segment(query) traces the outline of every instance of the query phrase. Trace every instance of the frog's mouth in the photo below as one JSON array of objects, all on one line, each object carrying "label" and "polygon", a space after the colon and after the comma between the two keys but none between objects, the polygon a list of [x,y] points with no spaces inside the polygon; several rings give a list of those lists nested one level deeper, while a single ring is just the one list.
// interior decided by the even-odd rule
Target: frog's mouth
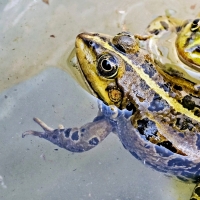
[{"label": "frog's mouth", "polygon": [[97,63],[97,56],[96,52],[98,48],[98,46],[95,42],[96,46],[92,48],[94,38],[94,34],[86,33],[82,33],[77,36],[75,46],[76,44],[76,56],[79,64],[79,68],[86,84],[90,92],[95,96],[105,101],[106,103],[106,94],[104,94],[105,89],[107,86],[100,78],[98,74],[96,69]]},{"label": "frog's mouth", "polygon": [[74,48],[70,54],[67,60],[68,64],[71,67],[67,68],[67,72],[72,76],[81,87],[89,93],[96,97],[97,97],[96,93],[94,91],[88,83],[87,79],[86,79],[84,74],[83,73],[78,61],[76,54],[76,49]]},{"label": "frog's mouth", "polygon": [[81,76],[82,80],[83,81],[78,81],[82,83],[81,85],[85,90],[86,88],[86,91],[93,95],[93,96],[98,98],[98,95],[93,89],[89,83],[84,73],[83,72],[81,67],[78,61],[77,55],[75,56],[77,61],[76,66],[78,69],[79,75]]}]

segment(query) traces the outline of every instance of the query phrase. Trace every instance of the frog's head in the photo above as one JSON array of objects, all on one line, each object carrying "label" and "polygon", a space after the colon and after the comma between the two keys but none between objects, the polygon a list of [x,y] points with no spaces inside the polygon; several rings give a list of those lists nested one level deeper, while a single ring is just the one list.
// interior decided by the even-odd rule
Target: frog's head
[{"label": "frog's head", "polygon": [[126,68],[123,60],[120,55],[127,53],[134,50],[132,49],[137,49],[137,44],[132,36],[127,33],[121,33],[117,35],[113,38],[109,36],[101,34],[91,33],[82,33],[77,36],[76,41],[76,53],[79,64],[82,71],[88,84],[95,94],[108,105],[115,105],[120,108],[123,100],[123,91],[118,86],[118,79],[123,76]]},{"label": "frog's head", "polygon": [[185,64],[190,66],[194,68],[199,71],[200,69],[200,19],[196,19],[191,22],[187,23],[181,30],[177,37],[176,44],[177,54],[178,52],[179,57]]}]

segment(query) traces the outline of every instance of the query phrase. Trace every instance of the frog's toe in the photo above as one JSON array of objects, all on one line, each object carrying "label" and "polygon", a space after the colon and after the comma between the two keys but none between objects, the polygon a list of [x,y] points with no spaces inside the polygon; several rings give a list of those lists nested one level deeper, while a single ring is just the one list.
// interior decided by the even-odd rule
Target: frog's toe
[{"label": "frog's toe", "polygon": [[[33,118],[33,119],[37,124],[41,126],[44,131],[44,132],[35,131],[31,130],[27,131],[22,134],[22,138],[23,138],[27,135],[32,135],[40,137],[43,137],[43,139],[46,135],[46,133],[51,132],[55,131],[54,130],[54,129],[50,127],[41,120],[38,118]],[[61,125],[59,125],[59,127],[64,127]]]},{"label": "frog's toe", "polygon": [[41,136],[45,133],[36,131],[30,130],[28,131],[27,131],[22,134],[22,138],[23,138],[28,135],[32,135],[40,137],[43,137]]},{"label": "frog's toe", "polygon": [[58,127],[58,129],[64,129],[64,126],[61,124],[59,124]]},{"label": "frog's toe", "polygon": [[[33,118],[34,121],[43,128],[44,131],[50,131],[50,132],[54,130],[54,129],[50,127],[41,120],[38,118]],[[61,124],[61,126],[62,126],[62,125]]]},{"label": "frog's toe", "polygon": [[27,135],[31,135],[46,139],[47,140],[54,144],[58,145],[59,147],[64,148],[72,152],[82,152],[87,151],[93,148],[99,144],[113,129],[113,125],[105,116],[101,116],[101,117],[97,119],[97,118],[92,122],[88,123],[84,125],[79,128],[64,128],[64,126],[60,124],[58,129],[53,129],[44,123],[44,122],[37,118],[33,118],[34,121],[42,127],[44,131],[42,132],[35,131],[31,130],[27,131],[22,134],[22,138],[23,138]]}]

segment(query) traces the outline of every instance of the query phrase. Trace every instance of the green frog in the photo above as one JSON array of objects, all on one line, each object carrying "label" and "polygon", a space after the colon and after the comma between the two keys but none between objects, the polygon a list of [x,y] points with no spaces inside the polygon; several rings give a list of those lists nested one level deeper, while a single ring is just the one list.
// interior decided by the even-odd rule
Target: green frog
[{"label": "green frog", "polygon": [[146,30],[147,33],[153,35],[148,42],[147,48],[152,54],[153,58],[158,65],[165,71],[171,74],[181,76],[198,84],[200,83],[200,28],[199,30],[200,24],[200,19],[188,20],[181,20],[171,17],[163,16],[159,16],[150,23]]},{"label": "green frog", "polygon": [[[194,82],[187,80],[181,76],[175,77],[163,70],[160,66],[156,64],[147,50],[142,48],[140,44],[140,40],[148,40],[148,37],[130,35],[128,32],[122,32],[113,37],[107,35],[96,33],[82,33],[77,36],[75,44],[77,58],[84,78],[93,95],[99,99],[99,110],[97,115],[92,122],[87,123],[79,128],[65,128],[61,125],[56,129],[51,128],[38,118],[34,118],[34,121],[40,125],[44,131],[42,132],[30,130],[23,133],[22,137],[29,135],[39,136],[67,150],[74,152],[82,152],[87,151],[95,147],[101,142],[112,132],[117,134],[125,149],[131,153],[136,158],[158,171],[175,176],[179,179],[185,181],[190,181],[198,183],[200,180],[200,89]],[[191,200],[200,199],[200,186],[197,185],[192,195]]]}]

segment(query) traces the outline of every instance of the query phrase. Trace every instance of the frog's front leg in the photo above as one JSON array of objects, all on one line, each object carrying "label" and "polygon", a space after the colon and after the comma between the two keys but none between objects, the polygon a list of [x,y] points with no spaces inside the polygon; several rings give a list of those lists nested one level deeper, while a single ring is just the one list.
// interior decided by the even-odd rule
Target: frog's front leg
[{"label": "frog's front leg", "polygon": [[43,128],[44,132],[32,131],[32,130],[24,132],[22,135],[23,139],[26,135],[32,135],[40,137],[46,139],[62,148],[64,148],[70,151],[75,152],[83,152],[89,150],[94,147],[98,145],[113,129],[113,125],[107,117],[103,115],[99,115],[91,122],[84,125],[79,128],[65,128],[61,125],[58,129],[54,129],[46,125],[44,122],[37,118],[34,118],[34,121],[38,124]]}]

